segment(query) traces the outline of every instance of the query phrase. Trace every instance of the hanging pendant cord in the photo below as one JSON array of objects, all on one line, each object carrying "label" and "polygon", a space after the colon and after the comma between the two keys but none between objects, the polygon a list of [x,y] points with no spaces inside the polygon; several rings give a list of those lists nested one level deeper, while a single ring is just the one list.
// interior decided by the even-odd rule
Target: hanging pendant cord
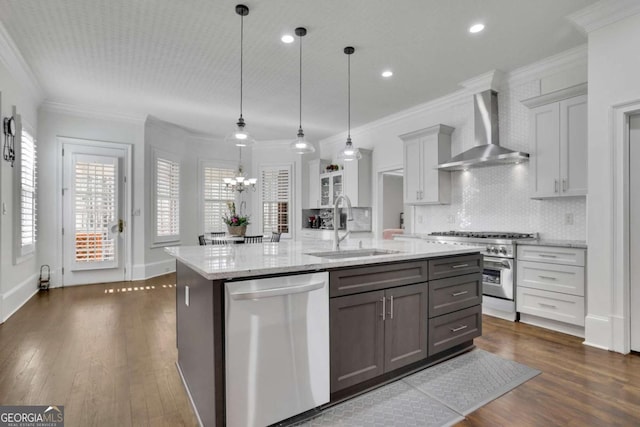
[{"label": "hanging pendant cord", "polygon": [[348,140],[350,140],[350,60],[351,54],[347,55],[348,59]]},{"label": "hanging pendant cord", "polygon": [[300,50],[299,61],[299,107],[299,129],[302,130],[301,122],[302,114],[302,38],[300,35],[299,39],[300,41],[299,52]]},{"label": "hanging pendant cord", "polygon": [[242,114],[243,110],[243,23],[244,17],[245,16],[241,15],[241,51],[240,66],[241,70],[240,75],[240,118],[244,117],[243,116]]}]

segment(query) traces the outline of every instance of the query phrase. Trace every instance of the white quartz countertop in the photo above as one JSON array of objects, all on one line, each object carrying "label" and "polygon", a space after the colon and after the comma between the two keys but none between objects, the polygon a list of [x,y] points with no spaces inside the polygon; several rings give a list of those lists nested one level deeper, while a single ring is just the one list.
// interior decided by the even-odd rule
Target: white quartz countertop
[{"label": "white quartz countertop", "polygon": [[[209,280],[215,280],[306,271],[323,270],[340,267],[363,265],[419,259],[479,252],[476,249],[454,245],[422,241],[374,240],[363,240],[362,249],[379,249],[399,252],[375,256],[362,256],[350,258],[330,259],[309,255],[313,253],[332,251],[331,241],[283,241],[276,243],[267,243],[224,245],[167,247],[165,251]],[[359,250],[357,242],[341,243],[341,250]]]}]

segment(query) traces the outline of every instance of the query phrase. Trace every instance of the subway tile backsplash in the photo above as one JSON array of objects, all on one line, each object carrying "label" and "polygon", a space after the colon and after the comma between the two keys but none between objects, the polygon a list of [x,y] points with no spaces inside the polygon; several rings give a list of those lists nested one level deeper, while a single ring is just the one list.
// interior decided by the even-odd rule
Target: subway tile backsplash
[{"label": "subway tile backsplash", "polygon": [[[416,233],[428,233],[432,231],[455,230],[538,232],[542,238],[553,239],[586,240],[586,197],[574,197],[540,200],[529,199],[529,166],[527,162],[516,165],[504,165],[473,169],[463,172],[452,172],[452,199],[450,205],[427,206],[415,206],[414,229]],[[528,109],[519,101],[539,94],[539,83],[535,81],[499,93],[500,144],[516,150],[530,151],[528,140]],[[456,154],[473,145],[462,135],[453,139],[452,154]],[[464,134],[470,133],[467,125]]]}]

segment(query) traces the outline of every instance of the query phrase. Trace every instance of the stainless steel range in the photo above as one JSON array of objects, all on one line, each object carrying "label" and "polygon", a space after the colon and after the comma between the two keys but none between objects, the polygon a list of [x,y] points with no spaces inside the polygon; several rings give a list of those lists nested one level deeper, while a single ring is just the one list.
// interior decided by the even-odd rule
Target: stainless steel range
[{"label": "stainless steel range", "polygon": [[518,320],[515,305],[516,244],[538,239],[538,233],[494,232],[448,231],[444,232],[434,232],[423,238],[427,240],[444,243],[465,245],[477,247],[484,256],[483,287],[483,309],[487,314],[491,314],[511,320]]}]

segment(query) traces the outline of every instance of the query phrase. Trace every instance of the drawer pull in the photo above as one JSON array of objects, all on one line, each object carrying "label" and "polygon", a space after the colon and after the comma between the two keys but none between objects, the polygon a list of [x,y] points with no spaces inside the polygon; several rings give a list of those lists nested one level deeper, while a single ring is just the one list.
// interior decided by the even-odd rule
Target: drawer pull
[{"label": "drawer pull", "polygon": [[470,265],[468,264],[458,264],[460,265],[455,265],[450,268],[456,269],[459,268],[467,267]]},{"label": "drawer pull", "polygon": [[459,296],[464,295],[468,293],[468,291],[461,291],[459,292],[455,292],[450,295],[455,297]]},{"label": "drawer pull", "polygon": [[468,325],[462,325],[462,326],[455,328],[450,328],[451,332],[457,332],[465,329],[468,328]]},{"label": "drawer pull", "polygon": [[553,280],[557,280],[556,278],[551,276],[547,276],[539,275],[538,277],[542,279]]},{"label": "drawer pull", "polygon": [[538,254],[539,257],[550,258],[557,258],[557,256],[556,255],[546,254]]},{"label": "drawer pull", "polygon": [[557,308],[556,306],[551,304],[539,303],[540,306],[554,309],[558,309]]}]

